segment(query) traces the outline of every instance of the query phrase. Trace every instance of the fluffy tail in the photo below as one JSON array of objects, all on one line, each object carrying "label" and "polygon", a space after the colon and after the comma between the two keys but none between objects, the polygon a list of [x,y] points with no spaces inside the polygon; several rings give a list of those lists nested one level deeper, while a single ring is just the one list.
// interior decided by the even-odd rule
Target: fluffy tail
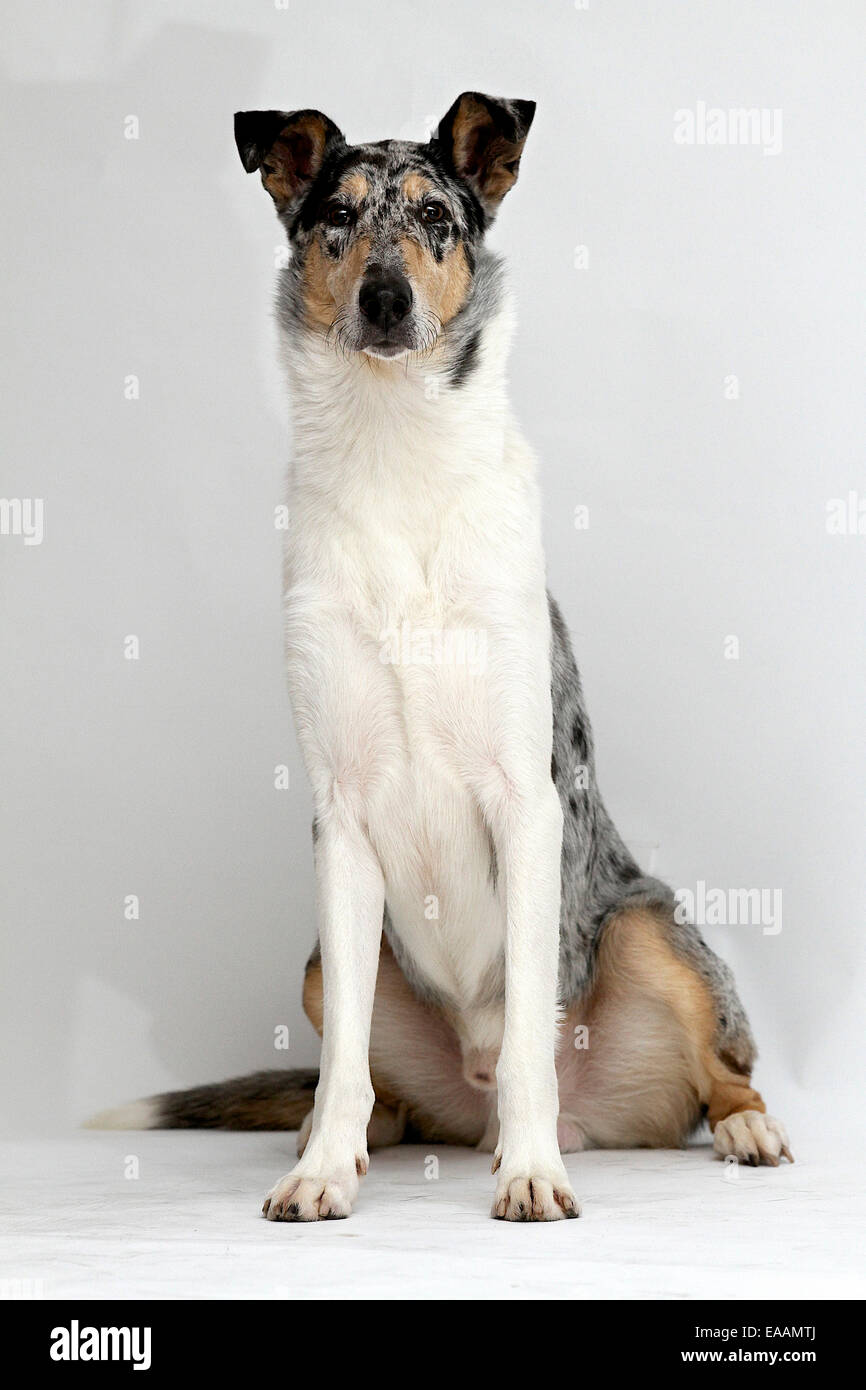
[{"label": "fluffy tail", "polygon": [[219,1083],[165,1093],[102,1112],[87,1121],[86,1128],[119,1130],[136,1129],[209,1128],[229,1130],[297,1130],[312,1107],[318,1076],[317,1071],[286,1071],[268,1070]]}]

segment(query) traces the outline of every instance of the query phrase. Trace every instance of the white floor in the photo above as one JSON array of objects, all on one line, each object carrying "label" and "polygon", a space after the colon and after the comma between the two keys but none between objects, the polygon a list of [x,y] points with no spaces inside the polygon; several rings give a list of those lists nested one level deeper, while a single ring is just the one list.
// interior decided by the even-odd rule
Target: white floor
[{"label": "white floor", "polygon": [[268,1223],[258,1213],[265,1191],[289,1166],[293,1135],[172,1132],[81,1135],[68,1139],[0,1145],[2,1234],[0,1294],[16,1296],[147,1298],[538,1298],[863,1297],[863,1170],[856,1164],[800,1155],[792,1168],[726,1170],[704,1146],[681,1151],[604,1152],[569,1156],[566,1160],[585,1210],[581,1220],[545,1225],[508,1225],[487,1218],[493,1185],[487,1157],[463,1150],[407,1146],[375,1154],[354,1215],[348,1221],[299,1226]]}]

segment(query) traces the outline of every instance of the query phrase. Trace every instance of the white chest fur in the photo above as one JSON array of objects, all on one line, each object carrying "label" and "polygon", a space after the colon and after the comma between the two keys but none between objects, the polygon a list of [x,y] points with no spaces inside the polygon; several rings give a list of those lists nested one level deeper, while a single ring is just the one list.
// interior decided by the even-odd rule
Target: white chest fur
[{"label": "white chest fur", "polygon": [[286,347],[293,388],[294,449],[286,559],[285,629],[290,689],[298,733],[313,789],[317,817],[339,816],[356,821],[372,844],[382,869],[389,917],[416,970],[467,1019],[483,1016],[485,998],[501,975],[505,902],[491,834],[491,799],[507,793],[511,770],[531,758],[550,767],[549,634],[533,457],[510,418],[504,387],[504,359],[510,333],[509,311],[486,327],[477,370],[460,390],[447,388],[434,361],[409,364],[344,360],[314,341]]}]

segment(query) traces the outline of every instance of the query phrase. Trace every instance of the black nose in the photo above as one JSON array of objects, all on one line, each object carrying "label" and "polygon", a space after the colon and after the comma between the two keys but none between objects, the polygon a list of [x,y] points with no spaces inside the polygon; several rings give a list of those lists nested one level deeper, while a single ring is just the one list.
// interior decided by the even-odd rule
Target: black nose
[{"label": "black nose", "polygon": [[400,274],[391,272],[372,275],[364,279],[359,294],[359,308],[369,323],[378,327],[385,333],[395,324],[403,320],[410,311],[412,304],[412,289],[407,279]]}]

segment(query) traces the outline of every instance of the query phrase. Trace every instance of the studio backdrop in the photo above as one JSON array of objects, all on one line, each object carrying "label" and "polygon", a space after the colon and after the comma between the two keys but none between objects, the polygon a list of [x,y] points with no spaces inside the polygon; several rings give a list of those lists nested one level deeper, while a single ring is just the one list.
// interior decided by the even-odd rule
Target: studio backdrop
[{"label": "studio backdrop", "polygon": [[701,8],[622,1],[378,3],[376,26],[352,0],[307,7],[294,0],[172,0],[155,4],[79,3],[12,6],[3,58],[3,186],[20,190],[3,208],[7,314],[2,423],[2,846],[3,1122],[14,1133],[77,1124],[95,1108],[161,1089],[316,1060],[319,1045],[299,1006],[302,969],[315,936],[310,802],[287,701],[281,654],[280,531],[290,429],[270,306],[285,239],[257,180],[244,176],[231,135],[235,109],[319,107],[354,140],[425,136],[464,88],[538,101],[517,187],[492,236],[509,261],[520,313],[510,389],[540,458],[550,582],[573,633],[596,731],[599,778],[613,816],[643,864],[669,880],[735,973],[763,1051],[756,1080],[793,1131],[805,1111],[842,1132],[863,1062],[864,742],[866,519],[864,456],[864,24],[861,4],[734,0]]}]

